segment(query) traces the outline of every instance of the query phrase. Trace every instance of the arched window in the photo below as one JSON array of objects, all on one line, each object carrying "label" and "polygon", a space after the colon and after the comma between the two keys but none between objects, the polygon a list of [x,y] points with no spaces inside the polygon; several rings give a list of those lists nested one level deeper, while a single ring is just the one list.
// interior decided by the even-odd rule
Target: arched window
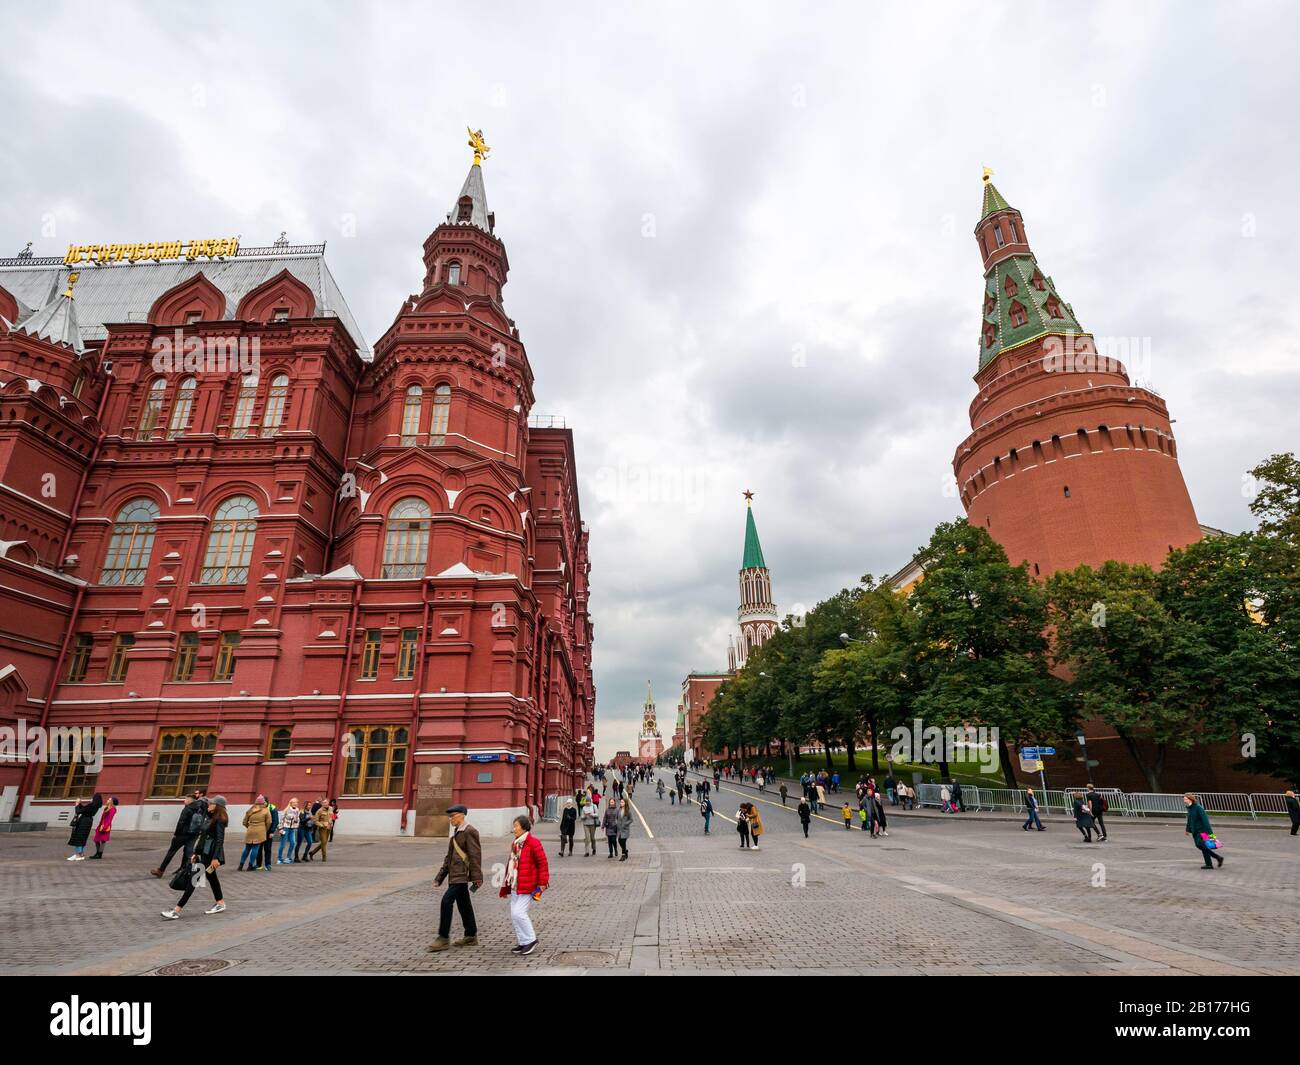
[{"label": "arched window", "polygon": [[232,438],[243,438],[248,437],[256,400],[258,379],[256,374],[249,374],[242,379],[236,402],[230,433]]},{"label": "arched window", "polygon": [[461,265],[458,261],[449,262],[446,268],[446,283],[449,285],[459,285],[461,282]]},{"label": "arched window", "polygon": [[168,438],[174,438],[182,434],[188,427],[192,412],[197,383],[195,378],[191,376],[183,379],[179,384],[172,410],[168,434]]},{"label": "arched window", "polygon": [[413,497],[401,499],[390,511],[385,540],[384,557],[381,576],[385,578],[418,578],[424,576],[426,566],[431,515],[431,510],[423,500]]},{"label": "arched window", "polygon": [[421,386],[417,384],[409,386],[406,392],[403,404],[401,432],[401,445],[406,446],[413,446],[419,443],[419,429],[422,407],[422,399],[423,391]]},{"label": "arched window", "polygon": [[142,411],[137,439],[144,440],[151,440],[154,429],[158,427],[161,420],[166,386],[165,378],[159,377],[151,383]]},{"label": "arched window", "polygon": [[434,395],[432,417],[430,432],[431,437],[430,444],[436,446],[443,444],[445,435],[448,427],[451,396],[451,387],[446,384],[439,384],[434,390]]},{"label": "arched window", "polygon": [[153,545],[160,509],[151,499],[141,498],[127,503],[120,511],[115,522],[99,583],[106,585],[143,585]]},{"label": "arched window", "polygon": [[262,421],[261,436],[268,437],[276,435],[283,420],[288,395],[289,379],[286,374],[277,374],[271,381]]},{"label": "arched window", "polygon": [[217,509],[209,538],[200,581],[206,584],[241,584],[246,582],[256,528],[258,510],[254,501],[246,496],[235,496],[228,499]]}]

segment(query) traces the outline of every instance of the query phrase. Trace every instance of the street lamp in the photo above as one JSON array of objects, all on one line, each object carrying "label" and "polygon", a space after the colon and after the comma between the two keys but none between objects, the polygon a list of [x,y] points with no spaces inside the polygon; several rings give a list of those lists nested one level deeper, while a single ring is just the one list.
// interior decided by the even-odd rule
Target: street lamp
[{"label": "street lamp", "polygon": [[1080,748],[1082,758],[1080,759],[1084,762],[1089,786],[1093,784],[1092,766],[1093,762],[1088,757],[1086,741],[1086,737],[1083,731],[1079,730],[1076,735],[1076,740]]}]

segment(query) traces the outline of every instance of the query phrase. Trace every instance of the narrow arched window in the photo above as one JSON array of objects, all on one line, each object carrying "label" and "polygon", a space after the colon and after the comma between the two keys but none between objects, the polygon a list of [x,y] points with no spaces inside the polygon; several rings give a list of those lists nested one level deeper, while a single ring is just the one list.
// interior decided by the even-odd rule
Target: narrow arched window
[{"label": "narrow arched window", "polygon": [[261,433],[263,437],[275,436],[283,422],[289,387],[289,377],[285,374],[277,374],[271,381],[263,417]]},{"label": "narrow arched window", "polygon": [[459,285],[461,282],[461,263],[454,261],[448,264],[446,270],[446,283],[449,285]]},{"label": "narrow arched window", "polygon": [[446,384],[439,384],[434,390],[432,418],[430,432],[430,444],[437,446],[443,444],[445,435],[448,429],[451,394],[450,386]]},{"label": "narrow arched window", "polygon": [[142,411],[137,438],[141,440],[150,440],[154,431],[161,421],[166,387],[166,380],[160,376],[151,383]]},{"label": "narrow arched window", "polygon": [[406,392],[403,404],[401,432],[401,445],[406,446],[413,446],[419,443],[419,428],[421,416],[423,391],[421,386],[417,384],[409,386]]},{"label": "narrow arched window", "polygon": [[156,523],[160,512],[158,506],[151,499],[141,498],[127,503],[120,511],[114,524],[99,583],[106,585],[141,585],[144,581],[156,533]]},{"label": "narrow arched window", "polygon": [[390,512],[386,531],[382,578],[416,578],[424,576],[426,566],[431,515],[430,507],[420,498],[408,497],[397,502]]},{"label": "narrow arched window", "polygon": [[248,437],[256,401],[258,378],[254,373],[244,377],[241,382],[241,386],[237,396],[230,434],[232,438],[243,438]]},{"label": "narrow arched window", "polygon": [[168,438],[174,438],[184,433],[189,426],[192,412],[197,384],[196,377],[186,377],[179,384],[172,410],[168,434]]},{"label": "narrow arched window", "polygon": [[200,581],[206,584],[241,584],[246,582],[256,528],[258,510],[254,501],[246,496],[233,496],[218,507],[210,533]]}]

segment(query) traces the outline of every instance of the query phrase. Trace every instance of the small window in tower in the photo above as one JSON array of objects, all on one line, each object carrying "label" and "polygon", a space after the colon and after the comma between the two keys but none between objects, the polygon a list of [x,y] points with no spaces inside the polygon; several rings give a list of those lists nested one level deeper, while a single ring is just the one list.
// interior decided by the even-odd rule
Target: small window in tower
[{"label": "small window in tower", "polygon": [[1064,498],[1070,498],[1070,490],[1068,485],[1063,487],[1063,492]]},{"label": "small window in tower", "polygon": [[986,316],[992,314],[996,305],[993,295],[986,295],[986,299],[984,305],[984,313]]},{"label": "small window in tower", "polygon": [[461,264],[458,262],[452,262],[448,264],[446,271],[446,283],[449,285],[459,285],[461,282]]},{"label": "small window in tower", "polygon": [[1045,303],[1045,307],[1051,317],[1055,319],[1060,319],[1064,317],[1062,312],[1060,303],[1055,297],[1051,297]]},{"label": "small window in tower", "polygon": [[1034,563],[1034,567],[1035,574],[1036,576],[1040,575],[1040,568],[1038,563]]},{"label": "small window in tower", "polygon": [[468,197],[464,197],[458,202],[457,215],[457,222],[469,222],[472,218],[472,211],[473,207],[472,200]]},{"label": "small window in tower", "polygon": [[185,325],[193,325],[199,323],[202,319],[202,313],[196,310],[187,312],[185,316]]},{"label": "small window in tower", "polygon": [[1016,327],[1023,327],[1027,322],[1027,313],[1025,307],[1017,301],[1013,301],[1010,307],[1009,314],[1012,325]]},{"label": "small window in tower", "polygon": [[1046,291],[1046,286],[1045,281],[1040,271],[1036,269],[1031,279],[1032,285],[1039,291]]},{"label": "small window in tower", "polygon": [[272,321],[279,322],[288,321],[290,316],[289,308],[285,307],[278,307],[274,309],[272,316]]},{"label": "small window in tower", "polygon": [[1018,287],[1015,283],[1013,278],[1009,275],[1005,278],[1004,291],[1008,297],[1015,297],[1018,293]]},{"label": "small window in tower", "polygon": [[992,324],[986,323],[983,335],[985,347],[992,347],[996,338],[996,331]]},{"label": "small window in tower", "polygon": [[1004,247],[1005,243],[1005,239],[1002,231],[1000,225],[994,225],[993,230],[997,247],[1000,248]]},{"label": "small window in tower", "polygon": [[1008,223],[1014,240],[1018,242],[1023,241],[1014,219],[1010,218]]}]

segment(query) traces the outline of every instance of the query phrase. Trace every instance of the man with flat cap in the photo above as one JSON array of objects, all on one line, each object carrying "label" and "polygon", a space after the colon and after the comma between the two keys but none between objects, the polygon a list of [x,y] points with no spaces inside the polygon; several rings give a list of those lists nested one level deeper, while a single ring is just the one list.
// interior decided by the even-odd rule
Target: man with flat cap
[{"label": "man with flat cap", "polygon": [[441,900],[440,917],[437,937],[427,950],[439,953],[451,946],[450,936],[453,908],[458,909],[464,928],[464,936],[455,941],[455,946],[474,946],[478,944],[476,920],[472,905],[471,894],[479,889],[483,882],[481,862],[481,844],[478,831],[465,820],[468,810],[464,805],[454,805],[446,809],[450,819],[449,843],[445,859],[435,878],[435,886],[441,886],[445,880],[450,883]]}]

